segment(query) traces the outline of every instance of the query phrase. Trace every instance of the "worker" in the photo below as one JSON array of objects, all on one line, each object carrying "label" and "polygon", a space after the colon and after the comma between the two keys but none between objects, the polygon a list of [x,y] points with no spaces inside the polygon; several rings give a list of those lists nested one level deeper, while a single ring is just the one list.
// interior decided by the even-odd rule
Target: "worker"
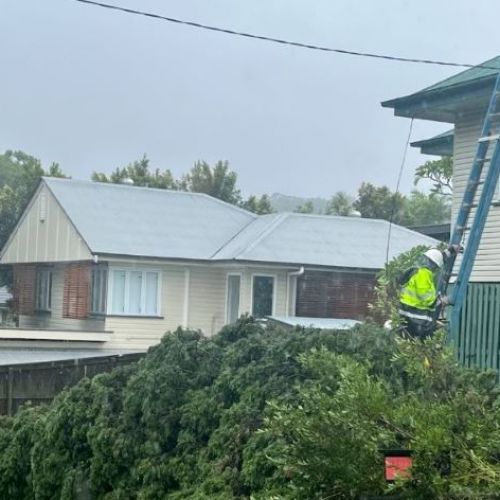
[{"label": "worker", "polygon": [[438,275],[444,264],[444,259],[450,254],[449,250],[443,253],[436,248],[431,248],[424,253],[422,265],[413,269],[402,286],[400,296],[399,313],[404,333],[411,338],[424,339],[433,335],[436,328],[437,317],[441,306],[449,303],[448,297],[439,297],[436,286]]}]

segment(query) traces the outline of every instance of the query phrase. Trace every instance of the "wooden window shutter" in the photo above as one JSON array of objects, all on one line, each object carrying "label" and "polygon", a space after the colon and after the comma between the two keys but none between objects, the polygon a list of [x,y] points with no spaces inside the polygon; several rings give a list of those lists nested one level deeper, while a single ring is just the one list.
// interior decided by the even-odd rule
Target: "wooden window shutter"
[{"label": "wooden window shutter", "polygon": [[22,265],[13,265],[13,305],[14,309],[18,314],[27,315],[34,315],[35,309],[35,293],[36,271],[35,265]]},{"label": "wooden window shutter", "polygon": [[70,264],[66,266],[64,276],[63,305],[63,317],[73,319],[83,319],[88,318],[90,311],[90,307],[91,263],[80,263],[78,264]]}]

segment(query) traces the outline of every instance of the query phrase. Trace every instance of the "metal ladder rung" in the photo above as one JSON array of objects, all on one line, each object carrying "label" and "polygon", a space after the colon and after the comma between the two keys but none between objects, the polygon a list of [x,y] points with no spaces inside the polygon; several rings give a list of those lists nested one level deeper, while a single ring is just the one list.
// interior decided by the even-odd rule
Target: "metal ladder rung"
[{"label": "metal ladder rung", "polygon": [[467,183],[467,187],[470,187],[482,185],[484,184],[484,180],[479,180],[481,181],[470,181]]},{"label": "metal ladder rung", "polygon": [[491,157],[487,157],[483,159],[478,159],[477,162],[484,163],[491,161],[492,158]]},{"label": "metal ladder rung", "polygon": [[482,137],[478,139],[478,141],[479,143],[484,142],[491,142],[500,139],[500,134],[494,134],[496,135],[491,135]]}]

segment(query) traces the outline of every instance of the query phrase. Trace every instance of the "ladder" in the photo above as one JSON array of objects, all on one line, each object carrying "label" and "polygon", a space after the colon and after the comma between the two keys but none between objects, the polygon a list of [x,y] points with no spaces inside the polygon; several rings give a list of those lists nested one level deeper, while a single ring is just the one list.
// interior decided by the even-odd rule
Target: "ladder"
[{"label": "ladder", "polygon": [[[470,231],[463,252],[462,260],[450,298],[450,304],[452,308],[450,318],[450,330],[452,343],[457,341],[462,307],[467,291],[467,287],[490,207],[496,191],[500,172],[500,131],[493,133],[492,128],[493,122],[500,114],[498,107],[500,103],[500,72],[496,79],[484,120],[481,135],[479,139],[476,153],[460,207],[450,240],[450,245],[460,246],[467,231]],[[438,288],[441,294],[445,296],[457,256],[454,252],[447,260],[441,273]],[[467,226],[472,208],[477,208],[471,227]],[[483,181],[482,174],[486,165],[488,167]],[[480,194],[478,192],[478,186],[482,186]]]}]

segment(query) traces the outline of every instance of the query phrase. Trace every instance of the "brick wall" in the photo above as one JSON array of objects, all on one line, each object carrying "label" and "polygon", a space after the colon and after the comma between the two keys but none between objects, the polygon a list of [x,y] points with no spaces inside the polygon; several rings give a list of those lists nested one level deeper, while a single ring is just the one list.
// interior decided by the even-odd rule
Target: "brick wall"
[{"label": "brick wall", "polygon": [[305,317],[363,319],[368,314],[368,304],[373,300],[373,291],[375,284],[375,273],[364,273],[332,271],[307,271],[298,279],[297,288],[296,315]]}]

